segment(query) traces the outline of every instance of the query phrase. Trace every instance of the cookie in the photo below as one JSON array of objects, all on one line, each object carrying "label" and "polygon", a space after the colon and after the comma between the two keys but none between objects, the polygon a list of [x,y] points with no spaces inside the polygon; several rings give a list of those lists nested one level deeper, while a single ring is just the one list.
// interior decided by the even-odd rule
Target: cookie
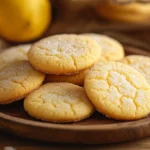
[{"label": "cookie", "polygon": [[42,83],[44,79],[45,76],[46,75],[36,70],[26,61],[17,61],[7,64],[0,72],[0,104],[8,104],[21,99],[25,97],[28,94],[35,89],[37,89]]},{"label": "cookie", "polygon": [[150,113],[150,86],[147,82],[145,78],[137,71],[129,66],[118,62],[105,62],[103,63],[99,63],[94,66],[87,74],[85,78],[85,82],[84,84],[85,90],[88,96],[98,111],[107,116],[114,119],[119,120],[134,120],[142,118],[146,116]]},{"label": "cookie", "polygon": [[83,86],[84,82],[84,80],[85,76],[89,69],[85,69],[87,70],[84,70],[78,73],[70,75],[53,75],[47,74],[45,80],[45,82],[67,82],[82,86]]},{"label": "cookie", "polygon": [[[119,21],[123,22],[134,23],[138,23],[140,24],[145,23],[149,23],[150,13],[150,4],[148,3],[140,3],[136,2],[125,4],[121,4],[123,5],[114,2],[111,0],[107,1],[109,0],[101,2],[99,5],[97,5],[96,11],[98,15],[103,17],[109,20]],[[109,14],[108,12],[109,10]]]},{"label": "cookie", "polygon": [[94,112],[94,108],[87,96],[84,89],[82,87],[69,83],[62,83],[58,82],[60,83],[48,83],[42,86],[29,95],[28,95],[24,101],[24,107],[27,113],[34,118],[50,122],[65,123],[74,122],[79,121],[88,117]]},{"label": "cookie", "polygon": [[0,69],[1,69],[8,63],[14,62],[15,61],[24,60],[28,60],[27,55],[27,53],[29,49],[31,46],[30,44],[24,44],[26,45],[22,45],[11,47],[7,49],[6,49],[0,53]]},{"label": "cookie", "polygon": [[145,77],[149,84],[150,84],[150,57],[139,55],[131,55],[126,57],[121,61],[121,62],[126,64],[132,67],[138,71]]},{"label": "cookie", "polygon": [[109,60],[116,61],[121,59],[124,58],[125,53],[124,50],[123,46],[116,40],[112,38],[105,35],[98,34],[94,33],[84,33],[86,34],[82,34],[82,35],[92,38],[94,40],[101,46],[102,50],[102,58],[103,56],[105,60]]},{"label": "cookie", "polygon": [[30,62],[33,66],[39,70],[48,74],[58,74],[62,75],[67,74],[73,74],[77,72],[79,72],[90,67],[100,58],[101,52],[101,48],[95,41],[90,39],[90,38],[77,35],[70,35],[64,34],[66,35],[59,35],[51,36],[47,38],[43,39],[36,43],[32,45],[32,46],[28,53],[28,58]]}]

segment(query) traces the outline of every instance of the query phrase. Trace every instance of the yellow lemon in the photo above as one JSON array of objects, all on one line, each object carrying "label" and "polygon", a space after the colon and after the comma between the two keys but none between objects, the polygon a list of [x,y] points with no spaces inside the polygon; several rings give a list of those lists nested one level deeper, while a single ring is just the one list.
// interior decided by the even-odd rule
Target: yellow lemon
[{"label": "yellow lemon", "polygon": [[10,41],[17,42],[25,42],[33,40],[38,38],[45,32],[49,25],[51,21],[51,5],[49,0],[0,0],[0,36],[1,36]]}]

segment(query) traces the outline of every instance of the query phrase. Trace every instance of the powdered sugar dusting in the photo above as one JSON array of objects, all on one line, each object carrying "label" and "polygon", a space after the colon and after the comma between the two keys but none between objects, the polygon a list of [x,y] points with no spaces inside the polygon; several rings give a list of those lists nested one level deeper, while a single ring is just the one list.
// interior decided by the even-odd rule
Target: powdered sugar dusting
[{"label": "powdered sugar dusting", "polygon": [[75,37],[77,36],[72,36],[70,35],[69,37],[64,35],[62,37],[62,35],[60,36],[53,36],[49,38],[44,40],[40,43],[39,42],[38,48],[42,50],[39,51],[39,53],[49,55],[61,55],[62,57],[73,56],[79,56],[83,55],[87,52],[92,48],[92,45],[90,45],[88,40],[86,40],[82,37],[78,38]]}]

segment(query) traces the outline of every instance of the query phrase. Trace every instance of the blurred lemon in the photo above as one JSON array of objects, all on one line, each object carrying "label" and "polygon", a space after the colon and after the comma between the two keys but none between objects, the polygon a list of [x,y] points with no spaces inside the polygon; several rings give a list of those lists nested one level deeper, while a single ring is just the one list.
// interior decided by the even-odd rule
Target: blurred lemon
[{"label": "blurred lemon", "polygon": [[27,42],[35,39],[38,38],[45,32],[49,25],[51,21],[51,5],[49,0],[0,0],[0,36],[1,36],[10,41],[17,42]]}]

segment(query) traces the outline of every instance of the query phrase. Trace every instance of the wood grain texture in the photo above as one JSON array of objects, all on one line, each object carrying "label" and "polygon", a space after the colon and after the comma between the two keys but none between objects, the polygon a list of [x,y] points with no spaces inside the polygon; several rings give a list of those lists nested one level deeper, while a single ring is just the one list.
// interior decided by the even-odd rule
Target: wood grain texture
[{"label": "wood grain texture", "polygon": [[35,141],[27,139],[25,139],[8,134],[1,132],[0,137],[0,150],[3,150],[5,146],[10,146],[17,149],[18,150],[55,150],[77,150],[75,149],[82,150],[84,149],[89,150],[121,150],[149,150],[150,148],[150,138],[145,138],[140,140],[136,140],[128,142],[116,144],[98,145],[90,145],[72,144],[65,144],[51,143]]},{"label": "wood grain texture", "polygon": [[[0,126],[1,130],[23,137],[44,141],[52,142],[69,143],[101,144],[110,143],[116,143],[126,141],[128,141],[150,136],[150,120],[149,116],[141,120],[125,122],[117,121],[110,119],[96,112],[93,116],[83,121],[73,124],[57,124],[41,122],[33,119],[27,115],[23,109],[22,101],[8,105],[0,106]],[[150,56],[149,52],[139,49],[126,46],[125,45],[126,54],[141,54]]]}]

